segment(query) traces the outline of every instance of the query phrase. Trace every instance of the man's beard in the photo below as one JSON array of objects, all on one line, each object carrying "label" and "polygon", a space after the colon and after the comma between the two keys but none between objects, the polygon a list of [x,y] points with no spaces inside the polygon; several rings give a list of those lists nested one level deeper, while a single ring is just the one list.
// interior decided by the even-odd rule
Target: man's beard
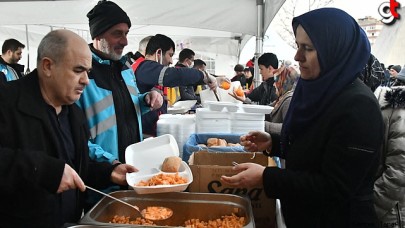
[{"label": "man's beard", "polygon": [[11,64],[17,64],[19,62],[20,58],[17,57],[16,59],[14,56],[10,59]]},{"label": "man's beard", "polygon": [[120,60],[122,55],[120,54],[115,53],[113,49],[104,38],[100,40],[100,43],[101,51],[105,54],[112,60]]}]

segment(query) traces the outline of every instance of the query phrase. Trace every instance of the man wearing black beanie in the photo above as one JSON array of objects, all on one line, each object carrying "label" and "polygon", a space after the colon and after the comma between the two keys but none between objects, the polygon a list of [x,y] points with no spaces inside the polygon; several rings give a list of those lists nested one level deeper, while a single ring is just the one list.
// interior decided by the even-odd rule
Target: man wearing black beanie
[{"label": "man wearing black beanie", "polygon": [[[125,150],[128,145],[142,141],[141,115],[147,112],[161,107],[163,100],[162,96],[158,92],[154,91],[140,94],[136,84],[134,73],[127,61],[126,57],[122,55],[124,47],[128,45],[127,35],[131,26],[131,22],[128,16],[118,5],[111,1],[99,1],[97,5],[92,9],[88,13],[90,31],[93,42],[89,46],[92,52],[92,69],[89,75],[90,82],[88,86],[77,103],[83,110],[86,116],[90,130],[91,136],[89,142],[90,157],[99,162],[109,162],[115,164],[125,163]],[[90,209],[99,198],[99,196],[89,194],[87,209]],[[120,186],[111,186],[106,192],[118,190]],[[121,186],[122,189],[127,186]]]},{"label": "man wearing black beanie", "polygon": [[130,29],[131,23],[130,19],[127,15],[118,5],[113,2],[103,0],[105,1],[99,1],[97,5],[93,9],[88,12],[87,17],[89,18],[89,22],[90,32],[92,39],[103,33],[113,26],[120,23],[126,23]]}]

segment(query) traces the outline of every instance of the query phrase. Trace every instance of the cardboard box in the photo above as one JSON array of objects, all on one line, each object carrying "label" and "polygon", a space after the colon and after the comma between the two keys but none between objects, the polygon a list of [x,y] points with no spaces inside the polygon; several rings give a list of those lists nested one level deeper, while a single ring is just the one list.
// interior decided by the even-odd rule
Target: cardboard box
[{"label": "cardboard box", "polygon": [[182,157],[183,161],[188,162],[190,157],[192,153],[205,150],[219,152],[246,152],[242,146],[234,146],[216,147],[208,148],[200,144],[206,145],[209,138],[218,138],[223,139],[227,141],[227,143],[240,143],[240,138],[242,134],[219,133],[198,133],[196,134],[191,134],[186,142],[183,147],[183,155]]},{"label": "cardboard box", "polygon": [[260,153],[243,153],[233,152],[221,153],[202,151],[192,153],[189,164],[193,174],[193,181],[189,186],[189,192],[220,193],[234,194],[242,196],[246,196],[250,198],[252,205],[256,227],[261,228],[275,228],[275,200],[271,199],[266,196],[263,188],[236,188],[225,185],[220,181],[220,178],[223,174],[229,176],[237,173],[232,170],[232,162],[242,163],[251,162],[267,166],[275,166],[274,160]]}]

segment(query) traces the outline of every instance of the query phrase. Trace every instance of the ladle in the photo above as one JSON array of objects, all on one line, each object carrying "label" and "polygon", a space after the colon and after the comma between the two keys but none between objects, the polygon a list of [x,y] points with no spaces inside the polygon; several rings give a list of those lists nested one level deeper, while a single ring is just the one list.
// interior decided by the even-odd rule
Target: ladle
[{"label": "ladle", "polygon": [[[169,208],[163,207],[148,207],[145,209],[144,209],[141,211],[138,206],[132,205],[124,201],[110,195],[98,190],[93,188],[86,185],[85,187],[93,191],[103,195],[121,203],[122,203],[134,209],[144,218],[150,220],[158,221],[159,220],[164,220],[169,218],[173,215],[173,211]],[[157,213],[156,217],[152,215],[147,213],[147,209],[149,208],[158,208],[158,209],[163,211],[164,210],[168,212],[165,217],[161,216],[164,214],[162,213]]]}]

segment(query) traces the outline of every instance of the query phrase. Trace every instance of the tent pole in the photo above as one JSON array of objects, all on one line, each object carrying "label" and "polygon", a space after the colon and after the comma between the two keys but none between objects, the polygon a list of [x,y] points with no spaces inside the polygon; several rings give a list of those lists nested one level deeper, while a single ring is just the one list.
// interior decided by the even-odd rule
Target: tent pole
[{"label": "tent pole", "polygon": [[30,62],[29,47],[30,47],[29,42],[28,30],[28,26],[29,25],[25,24],[26,38],[27,55],[27,66],[26,70],[24,74],[26,75],[30,73]]},{"label": "tent pole", "polygon": [[263,48],[264,28],[263,29],[264,21],[264,0],[256,0],[257,8],[257,24],[256,45],[255,55],[254,68],[254,88],[258,87],[262,81],[260,76],[258,64],[258,59],[262,53],[263,52]]}]

